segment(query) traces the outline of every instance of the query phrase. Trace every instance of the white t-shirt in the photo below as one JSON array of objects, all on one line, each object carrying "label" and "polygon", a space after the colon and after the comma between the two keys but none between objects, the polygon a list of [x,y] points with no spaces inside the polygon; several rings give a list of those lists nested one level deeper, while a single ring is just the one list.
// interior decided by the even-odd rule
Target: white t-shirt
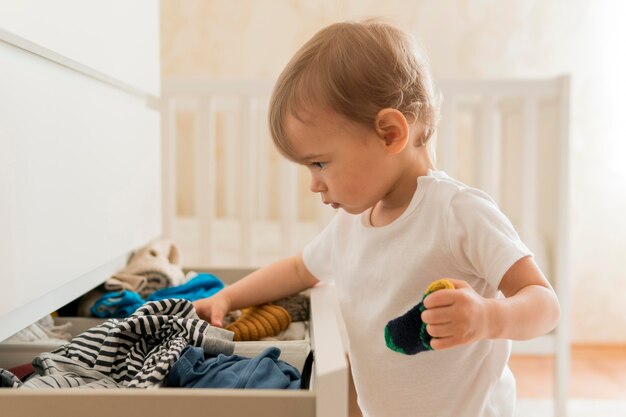
[{"label": "white t-shirt", "polygon": [[519,238],[511,223],[488,195],[454,180],[441,171],[430,171],[427,176],[419,177],[416,192],[404,213],[389,225],[374,228],[369,221],[371,209],[358,216],[339,211],[325,229],[303,249],[305,267],[320,281],[334,281],[348,334],[353,375],[361,409],[367,417],[472,417],[513,417],[515,404],[515,381],[507,365],[510,353],[510,340],[487,340],[446,350],[421,352],[416,355],[405,355],[389,349],[385,344],[384,328],[388,321],[403,314],[420,301],[429,283],[443,277],[466,280],[481,296],[492,298],[499,296],[498,286],[505,272],[518,260],[532,254]]}]

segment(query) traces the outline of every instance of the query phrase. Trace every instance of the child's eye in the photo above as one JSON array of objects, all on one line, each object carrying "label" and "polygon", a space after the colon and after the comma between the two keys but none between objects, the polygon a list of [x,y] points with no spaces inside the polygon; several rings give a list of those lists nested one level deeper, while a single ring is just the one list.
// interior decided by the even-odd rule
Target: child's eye
[{"label": "child's eye", "polygon": [[325,167],[326,163],[322,162],[312,162],[311,165],[312,166],[321,170],[322,169]]}]

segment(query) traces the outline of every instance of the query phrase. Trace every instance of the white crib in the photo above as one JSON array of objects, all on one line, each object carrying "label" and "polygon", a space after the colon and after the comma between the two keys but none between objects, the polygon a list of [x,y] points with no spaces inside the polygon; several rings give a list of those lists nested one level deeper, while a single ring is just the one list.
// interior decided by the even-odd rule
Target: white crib
[{"label": "white crib", "polygon": [[[164,233],[179,242],[187,265],[252,267],[261,265],[297,251],[327,223],[333,212],[308,191],[308,172],[278,156],[269,138],[266,117],[272,82],[242,80],[169,79],[162,85],[163,101]],[[555,353],[555,416],[565,417],[569,367],[568,315],[569,307],[568,281],[569,271],[569,77],[533,80],[448,80],[437,83],[444,98],[440,128],[431,146],[437,155],[437,166],[458,179],[489,192],[512,221],[554,286],[561,302],[562,320],[555,333],[534,341],[514,344],[515,352]]]}]

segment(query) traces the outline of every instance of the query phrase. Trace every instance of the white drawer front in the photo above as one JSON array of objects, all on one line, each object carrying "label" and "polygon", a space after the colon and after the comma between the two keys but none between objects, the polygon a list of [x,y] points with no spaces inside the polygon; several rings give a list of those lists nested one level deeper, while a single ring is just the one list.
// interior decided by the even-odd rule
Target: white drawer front
[{"label": "white drawer front", "polygon": [[97,1],[67,0],[46,1],[30,0],[0,0],[0,29],[4,30],[111,77],[134,86],[150,94],[159,96],[160,86],[159,2],[150,0],[135,0],[131,1],[119,0]]}]

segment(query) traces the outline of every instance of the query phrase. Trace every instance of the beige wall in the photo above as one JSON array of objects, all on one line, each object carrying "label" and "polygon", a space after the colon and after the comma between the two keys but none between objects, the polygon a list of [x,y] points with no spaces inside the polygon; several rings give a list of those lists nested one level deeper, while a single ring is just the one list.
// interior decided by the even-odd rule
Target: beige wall
[{"label": "beige wall", "polygon": [[516,77],[542,77],[568,73],[572,75],[572,120],[571,124],[573,265],[572,272],[572,335],[575,340],[589,342],[626,342],[626,306],[625,299],[626,270],[620,261],[626,253],[626,222],[622,218],[626,210],[626,167],[624,163],[626,130],[618,121],[626,108],[621,98],[626,96],[626,85],[622,74],[626,73],[626,32],[619,18],[626,15],[624,3],[617,1],[570,0],[507,0],[386,1],[344,0],[331,1],[283,0],[236,1],[162,0],[162,68],[164,77],[193,76],[256,78],[275,78],[283,66],[300,45],[323,26],[339,20],[376,16],[384,17],[410,31],[420,39],[429,55],[435,78]]}]

